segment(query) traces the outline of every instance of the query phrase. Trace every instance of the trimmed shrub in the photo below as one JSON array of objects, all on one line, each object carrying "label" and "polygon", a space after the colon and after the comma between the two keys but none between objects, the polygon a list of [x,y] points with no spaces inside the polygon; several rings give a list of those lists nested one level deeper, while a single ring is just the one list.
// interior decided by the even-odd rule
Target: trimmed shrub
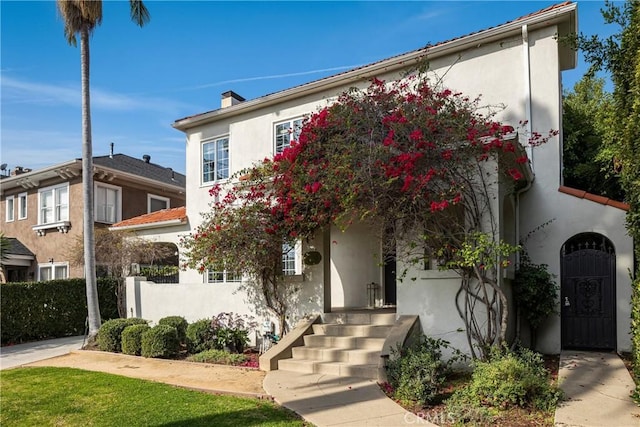
[{"label": "trimmed shrub", "polygon": [[540,355],[528,349],[520,349],[517,353],[505,349],[501,352],[497,350],[493,352],[489,361],[477,361],[473,373],[471,382],[467,388],[456,391],[448,401],[448,409],[462,422],[480,422],[470,415],[486,417],[490,410],[502,410],[513,407],[528,408],[534,408],[546,411],[553,410],[562,396],[562,391],[552,384],[544,365],[544,361]]},{"label": "trimmed shrub", "polygon": [[125,319],[119,318],[121,319],[115,319],[109,320],[103,324],[98,332],[96,339],[99,349],[103,351],[114,352],[122,352],[121,336],[125,328],[132,325],[141,324],[147,325],[148,323],[146,320],[138,318],[131,318]]},{"label": "trimmed shrub", "polygon": [[122,332],[121,337],[121,342],[122,352],[125,354],[139,356],[141,355],[142,341],[142,337],[143,333],[152,328],[147,324],[128,325]]},{"label": "trimmed shrub", "polygon": [[206,319],[201,319],[189,324],[186,330],[187,346],[189,353],[193,354],[200,353],[204,351],[216,348],[216,336],[210,320]]},{"label": "trimmed shrub", "polygon": [[169,316],[161,319],[158,322],[159,325],[167,325],[175,327],[177,331],[178,337],[180,343],[186,343],[186,330],[188,326],[188,322],[186,321],[184,317],[178,316]]},{"label": "trimmed shrub", "polygon": [[173,357],[178,353],[180,344],[178,338],[178,334],[175,327],[167,325],[156,325],[143,333],[141,341],[141,355],[145,357],[164,358],[169,358]]},{"label": "trimmed shrub", "polygon": [[448,342],[440,339],[435,339],[422,335],[407,347],[392,351],[393,358],[387,363],[387,372],[390,383],[394,391],[394,397],[403,402],[424,404],[429,402],[441,392],[441,388],[452,365],[463,357],[459,351],[454,351],[454,356],[447,361],[442,360],[442,349],[450,347]]},{"label": "trimmed shrub", "polygon": [[247,360],[246,356],[242,354],[232,353],[222,350],[215,349],[211,349],[189,356],[188,360],[196,362],[220,364],[229,365],[239,365],[243,363]]},{"label": "trimmed shrub", "polygon": [[[86,285],[84,279],[67,279],[37,282],[7,283],[0,284],[0,305],[1,343],[6,344],[84,334],[87,314]],[[116,298],[117,280],[110,278],[100,278],[97,283],[101,318],[105,320],[118,318],[117,302]]]}]

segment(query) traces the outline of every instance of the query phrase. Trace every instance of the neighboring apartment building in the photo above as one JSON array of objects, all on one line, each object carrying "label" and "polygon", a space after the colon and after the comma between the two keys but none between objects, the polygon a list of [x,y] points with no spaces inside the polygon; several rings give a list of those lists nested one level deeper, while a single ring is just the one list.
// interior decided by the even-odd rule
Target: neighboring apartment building
[{"label": "neighboring apartment building", "polygon": [[[70,264],[67,252],[83,233],[82,159],[73,160],[36,170],[16,166],[9,176],[2,176],[0,182],[0,219],[4,235],[10,239],[11,249],[4,264],[4,280],[9,281],[36,281],[84,276],[83,267]],[[151,162],[150,156],[146,155],[141,160],[122,153],[94,157],[94,206],[96,227],[106,227],[122,220],[158,210],[185,206],[185,176],[181,174]]]},{"label": "neighboring apartment building", "polygon": [[[538,350],[556,354],[563,348],[578,347],[630,351],[629,326],[630,279],[628,273],[633,268],[632,241],[624,227],[626,205],[562,186],[562,71],[576,67],[576,52],[557,42],[558,35],[566,35],[577,30],[577,4],[568,1],[491,28],[410,52],[349,71],[247,101],[230,91],[223,94],[222,108],[177,120],[173,126],[185,133],[187,149],[186,220],[170,230],[146,222],[138,234],[178,243],[179,235],[195,229],[211,201],[208,191],[214,184],[226,182],[235,173],[288,147],[303,117],[327,105],[351,86],[365,87],[372,78],[392,81],[428,57],[430,69],[441,78],[444,86],[473,98],[481,94],[484,105],[505,105],[497,119],[516,128],[522,119],[527,124],[519,139],[526,143],[527,133],[560,130],[560,134],[541,146],[528,148],[531,170],[527,186],[516,192],[497,189],[493,207],[500,237],[513,245],[542,224],[549,224],[527,240],[527,252],[534,263],[546,264],[561,286],[557,313],[538,329]],[[367,283],[379,284],[383,303],[396,307],[397,314],[419,315],[424,333],[451,341],[455,348],[469,348],[455,302],[461,279],[456,272],[402,265],[403,259],[397,259],[397,270],[405,268],[414,280],[397,280],[394,269],[381,264],[381,246],[371,229],[357,223],[344,232],[335,228],[311,241],[303,243],[291,261],[296,274],[303,269],[291,323],[306,314],[368,306]],[[127,288],[128,312],[152,320],[175,313],[193,320],[225,311],[265,315],[251,305],[255,302],[237,290],[239,278],[222,272],[183,271],[178,285],[158,285],[137,281]],[[589,270],[594,263],[575,263],[588,241],[590,250],[607,263],[600,272]],[[323,253],[322,264],[304,267],[297,262],[299,254],[311,250]],[[512,267],[500,273],[499,282],[511,295]],[[509,325],[509,337],[513,337],[515,322]]]}]

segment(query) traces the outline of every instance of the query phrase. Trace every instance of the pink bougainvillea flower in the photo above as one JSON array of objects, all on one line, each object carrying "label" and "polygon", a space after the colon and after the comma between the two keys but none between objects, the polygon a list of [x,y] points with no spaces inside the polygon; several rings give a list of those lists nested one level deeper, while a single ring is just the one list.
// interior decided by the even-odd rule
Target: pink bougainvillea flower
[{"label": "pink bougainvillea flower", "polygon": [[508,172],[511,177],[515,180],[519,180],[523,178],[523,176],[519,170],[515,168],[513,168],[508,171]]},{"label": "pink bougainvillea flower", "polygon": [[527,163],[528,161],[528,156],[527,158],[526,154],[515,159],[516,163],[521,164]]}]

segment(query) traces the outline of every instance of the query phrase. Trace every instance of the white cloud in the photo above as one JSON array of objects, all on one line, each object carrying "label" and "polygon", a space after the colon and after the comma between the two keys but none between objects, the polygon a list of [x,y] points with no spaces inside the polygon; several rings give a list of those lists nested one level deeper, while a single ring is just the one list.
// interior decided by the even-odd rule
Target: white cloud
[{"label": "white cloud", "polygon": [[[34,104],[46,106],[53,106],[66,105],[80,107],[81,93],[79,84],[52,84],[35,82],[3,75],[1,80],[3,104],[7,105],[14,104]],[[189,105],[175,100],[155,97],[146,97],[139,95],[131,95],[119,93],[95,86],[91,90],[91,109],[98,109],[116,111],[125,111],[140,110],[164,112],[175,115],[177,111],[189,107]]]}]

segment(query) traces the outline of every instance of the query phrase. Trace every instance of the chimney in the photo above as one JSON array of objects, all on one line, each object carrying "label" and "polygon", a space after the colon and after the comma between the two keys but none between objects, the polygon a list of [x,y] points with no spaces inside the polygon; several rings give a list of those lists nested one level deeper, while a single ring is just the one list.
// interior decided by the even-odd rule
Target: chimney
[{"label": "chimney", "polygon": [[146,154],[142,156],[142,158],[145,163],[150,163],[151,156],[147,154]]},{"label": "chimney", "polygon": [[114,150],[114,144],[112,141],[110,144],[110,152],[109,157],[112,158],[113,158]]},{"label": "chimney", "polygon": [[245,98],[232,91],[228,91],[221,94],[221,108],[225,108],[236,105],[246,100],[245,99]]}]

